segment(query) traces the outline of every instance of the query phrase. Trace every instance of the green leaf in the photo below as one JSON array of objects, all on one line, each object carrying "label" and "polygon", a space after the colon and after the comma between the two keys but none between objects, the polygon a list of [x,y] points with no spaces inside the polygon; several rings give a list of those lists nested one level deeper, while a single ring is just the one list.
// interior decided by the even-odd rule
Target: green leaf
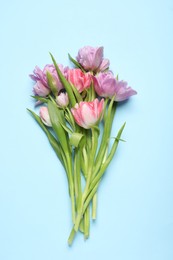
[{"label": "green leaf", "polygon": [[97,125],[93,125],[95,126],[92,126],[92,130],[93,128],[97,133],[98,137],[100,134],[100,130],[98,126]]},{"label": "green leaf", "polygon": [[71,112],[68,107],[66,107],[65,112],[65,118],[73,130],[74,132],[76,129],[76,125],[75,124],[74,117],[73,117]]},{"label": "green leaf", "polygon": [[126,140],[120,138],[119,140],[117,137],[112,137],[108,139],[108,143],[111,138],[113,139],[117,139],[119,141],[126,142]]},{"label": "green leaf", "polygon": [[47,103],[48,102],[48,98],[44,98],[39,96],[30,96],[33,98],[44,103]]},{"label": "green leaf", "polygon": [[75,85],[74,87],[71,83],[71,86],[75,96],[78,103],[82,101],[83,101],[82,97],[78,91],[75,87]]},{"label": "green leaf", "polygon": [[92,175],[95,175],[99,169],[104,157],[105,153],[106,150],[109,143],[108,141],[110,136],[112,125],[116,109],[116,103],[114,101],[114,97],[113,97],[108,107],[107,113],[107,115],[105,110],[106,117],[105,115],[105,117],[104,130],[102,136],[102,138],[99,150],[96,158],[94,174]]},{"label": "green leaf", "polygon": [[74,59],[72,58],[70,54],[68,54],[68,56],[71,62],[78,68],[80,68],[84,73],[85,71],[81,65]]},{"label": "green leaf", "polygon": [[54,64],[55,67],[60,80],[62,83],[68,94],[70,102],[71,102],[72,106],[75,106],[76,102],[76,100],[75,96],[73,92],[70,84],[63,75],[58,66],[52,54],[50,52],[50,55]]},{"label": "green leaf", "polygon": [[60,143],[65,154],[70,152],[70,149],[69,144],[67,140],[67,135],[63,127],[61,126],[66,122],[64,122],[65,120],[62,114],[64,114],[62,110],[58,109],[58,107],[52,101],[48,101],[48,109],[50,117],[51,122],[52,124],[52,128],[54,129],[56,136],[57,136]]},{"label": "green leaf", "polygon": [[85,141],[85,136],[83,134],[79,133],[72,133],[71,137],[70,138],[70,145],[74,146],[75,147],[79,147],[77,146],[83,147],[83,144],[84,146],[86,139]]},{"label": "green leaf", "polygon": [[61,123],[61,125],[67,133],[72,134],[73,133],[71,129],[65,125]]},{"label": "green leaf", "polygon": [[39,116],[29,109],[27,109],[31,114],[40,126],[47,136],[48,139],[55,152],[63,165],[64,165],[64,161],[63,163],[61,152],[62,154],[62,149],[59,142],[55,139],[55,138],[48,130],[41,120]]},{"label": "green leaf", "polygon": [[95,177],[91,183],[90,188],[90,193],[91,191],[97,183],[98,183],[105,172],[106,169],[110,163],[117,149],[121,136],[122,133],[126,123],[124,123],[118,132],[117,137],[116,137],[111,149],[111,150],[107,158],[103,164],[102,162],[102,165],[98,173]]},{"label": "green leaf", "polygon": [[58,95],[58,91],[55,80],[52,75],[48,70],[46,74],[47,78],[48,84],[52,92],[55,97]]}]

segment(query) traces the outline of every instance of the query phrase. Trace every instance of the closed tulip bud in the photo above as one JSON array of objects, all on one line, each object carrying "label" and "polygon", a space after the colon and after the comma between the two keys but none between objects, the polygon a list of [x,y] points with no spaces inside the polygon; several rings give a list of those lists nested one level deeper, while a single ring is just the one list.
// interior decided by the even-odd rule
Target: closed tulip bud
[{"label": "closed tulip bud", "polygon": [[63,92],[61,92],[56,98],[56,102],[60,107],[64,108],[68,106],[69,102],[68,94]]},{"label": "closed tulip bud", "polygon": [[40,108],[40,117],[43,123],[47,126],[51,127],[52,126],[48,110],[48,108],[44,106]]},{"label": "closed tulip bud", "polygon": [[47,79],[48,85],[55,97],[58,93],[58,91],[56,81],[55,79],[49,71],[47,71],[46,76],[47,74]]}]

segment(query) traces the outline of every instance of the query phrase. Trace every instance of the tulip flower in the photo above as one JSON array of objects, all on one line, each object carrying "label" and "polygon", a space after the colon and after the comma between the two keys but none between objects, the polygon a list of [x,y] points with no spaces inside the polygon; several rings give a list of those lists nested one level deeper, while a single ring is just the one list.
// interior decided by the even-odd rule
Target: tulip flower
[{"label": "tulip flower", "polygon": [[71,109],[71,111],[77,124],[82,127],[86,129],[92,128],[94,126],[99,122],[102,117],[104,105],[104,100],[103,98],[100,102],[98,99],[93,100],[95,101],[87,102],[80,102],[79,104],[77,103],[74,108]]},{"label": "tulip flower", "polygon": [[45,97],[50,93],[50,89],[43,84],[39,79],[35,85],[34,84],[33,90],[34,94],[42,97]]},{"label": "tulip flower", "polygon": [[43,123],[47,126],[51,127],[53,125],[51,123],[49,114],[48,109],[48,108],[44,106],[40,108],[40,117]]},{"label": "tulip flower", "polygon": [[80,93],[84,91],[84,90],[89,88],[91,84],[92,78],[90,73],[84,73],[79,69],[69,69],[67,73],[67,78],[70,83],[73,84],[78,91]]},{"label": "tulip flower", "polygon": [[[40,81],[45,87],[49,88],[49,86],[46,73],[49,72],[52,76],[54,80],[54,84],[56,85],[58,92],[63,88],[64,88],[58,76],[54,65],[52,64],[47,64],[42,71],[37,65],[35,68],[33,72],[30,76],[33,80],[37,82]],[[60,69],[64,76],[66,76],[68,69],[68,67],[62,68],[64,67],[60,64],[58,65]]]},{"label": "tulip flower", "polygon": [[80,49],[76,58],[77,60],[82,66],[86,71],[90,71],[97,72],[106,70],[109,66],[109,60],[107,59],[103,59],[103,47],[97,47],[95,48],[90,46],[86,46]]},{"label": "tulip flower", "polygon": [[118,101],[123,101],[127,99],[131,96],[137,94],[137,92],[130,87],[129,88],[127,82],[117,80],[111,72],[107,72],[105,73],[100,73],[97,75],[93,77],[94,85],[95,90],[98,95],[102,97],[106,97],[111,98],[114,96],[115,96],[115,101],[120,102]]},{"label": "tulip flower", "polygon": [[68,106],[69,102],[68,94],[66,93],[61,92],[56,98],[56,102],[60,107],[64,108]]}]

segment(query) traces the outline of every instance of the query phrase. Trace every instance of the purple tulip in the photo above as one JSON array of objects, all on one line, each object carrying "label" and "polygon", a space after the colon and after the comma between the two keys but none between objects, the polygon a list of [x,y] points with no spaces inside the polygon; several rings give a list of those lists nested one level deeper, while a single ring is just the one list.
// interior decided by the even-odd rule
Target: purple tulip
[{"label": "purple tulip", "polygon": [[115,79],[114,75],[110,71],[106,73],[100,73],[96,76],[93,77],[94,84],[95,90],[98,95],[102,97],[106,97],[111,98],[115,95],[115,101],[120,102],[118,101],[123,101],[127,99],[131,96],[137,94],[137,92],[130,87],[129,88],[127,82],[123,81],[118,81],[120,80]]},{"label": "purple tulip", "polygon": [[29,75],[31,78],[33,80],[37,82],[37,81],[41,81],[42,83],[42,84],[46,85],[46,83],[44,79],[44,75],[42,70],[37,66],[36,66],[33,72],[34,73]]},{"label": "purple tulip", "polygon": [[[37,82],[40,81],[45,87],[49,88],[46,74],[48,70],[48,72],[50,72],[53,77],[55,81],[56,87],[57,85],[58,92],[63,88],[64,88],[58,76],[55,68],[53,64],[47,64],[42,71],[37,65],[35,68],[33,72],[30,76],[33,80]],[[68,67],[62,68],[64,67],[60,64],[58,65],[63,75],[66,77],[68,69]]]},{"label": "purple tulip", "polygon": [[77,60],[82,66],[86,71],[90,71],[97,72],[106,70],[109,66],[109,60],[107,59],[103,59],[103,47],[97,47],[95,48],[90,46],[86,46],[82,48],[78,51],[78,54],[76,58]]},{"label": "purple tulip", "polygon": [[38,96],[45,97],[50,93],[50,89],[43,84],[39,79],[34,86],[33,89],[34,94]]}]

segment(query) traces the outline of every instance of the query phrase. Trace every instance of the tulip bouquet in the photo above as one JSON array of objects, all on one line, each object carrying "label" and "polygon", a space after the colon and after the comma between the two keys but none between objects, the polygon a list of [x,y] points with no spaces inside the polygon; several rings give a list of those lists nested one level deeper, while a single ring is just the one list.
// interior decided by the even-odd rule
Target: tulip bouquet
[{"label": "tulip bouquet", "polygon": [[89,236],[91,215],[92,219],[96,219],[97,197],[98,188],[103,176],[115,153],[123,131],[125,124],[123,124],[113,142],[110,142],[112,124],[114,119],[117,103],[123,101],[138,93],[125,82],[118,79],[109,69],[109,60],[103,58],[103,47],[94,48],[87,46],[80,49],[75,61],[69,54],[70,61],[73,63],[73,68],[64,67],[56,62],[51,53],[53,64],[45,66],[43,70],[36,66],[30,77],[36,82],[33,88],[34,95],[32,96],[36,101],[36,105],[41,105],[39,115],[29,110],[42,129],[45,133],[52,147],[63,166],[67,176],[68,188],[71,201],[72,220],[73,224],[68,241],[69,245],[71,245],[76,234],[79,231],[83,233],[86,240]]}]

